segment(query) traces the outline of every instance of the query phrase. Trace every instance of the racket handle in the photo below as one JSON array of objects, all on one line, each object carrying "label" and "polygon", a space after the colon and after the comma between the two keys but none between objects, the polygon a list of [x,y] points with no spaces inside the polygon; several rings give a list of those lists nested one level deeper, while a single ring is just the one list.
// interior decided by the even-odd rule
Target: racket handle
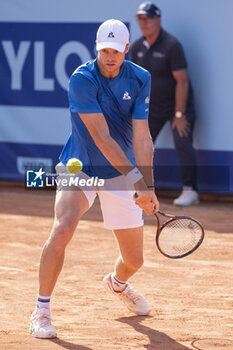
[{"label": "racket handle", "polygon": [[167,214],[161,211],[158,211],[159,214],[165,217],[173,218],[177,217],[175,215]]}]

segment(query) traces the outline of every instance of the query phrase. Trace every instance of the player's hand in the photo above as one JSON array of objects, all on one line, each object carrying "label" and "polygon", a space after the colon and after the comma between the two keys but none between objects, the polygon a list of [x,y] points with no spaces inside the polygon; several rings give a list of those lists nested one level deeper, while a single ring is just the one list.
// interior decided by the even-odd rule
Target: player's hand
[{"label": "player's hand", "polygon": [[190,124],[187,120],[185,116],[182,116],[182,118],[176,118],[175,116],[172,125],[173,130],[175,128],[176,128],[178,132],[181,137],[187,137],[189,132],[190,132]]},{"label": "player's hand", "polygon": [[144,210],[147,215],[151,215],[159,211],[159,202],[153,190],[149,190],[148,188],[144,190],[138,189],[134,197],[135,202],[140,208]]}]

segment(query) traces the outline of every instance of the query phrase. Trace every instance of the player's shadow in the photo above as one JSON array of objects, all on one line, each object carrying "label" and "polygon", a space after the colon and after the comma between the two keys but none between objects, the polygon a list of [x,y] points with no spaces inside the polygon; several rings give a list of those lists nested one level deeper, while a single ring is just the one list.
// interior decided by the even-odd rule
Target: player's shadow
[{"label": "player's shadow", "polygon": [[50,341],[60,346],[61,347],[62,347],[69,350],[93,350],[92,348],[81,345],[66,341],[63,340],[58,338],[53,338],[55,339],[50,339]]},{"label": "player's shadow", "polygon": [[139,322],[142,322],[144,319],[153,318],[149,316],[132,316],[130,317],[124,317],[116,319],[116,321],[128,324],[138,332],[147,336],[149,340],[148,344],[144,345],[143,349],[154,350],[191,350],[191,349],[179,343],[164,333],[161,332],[144,325]]}]

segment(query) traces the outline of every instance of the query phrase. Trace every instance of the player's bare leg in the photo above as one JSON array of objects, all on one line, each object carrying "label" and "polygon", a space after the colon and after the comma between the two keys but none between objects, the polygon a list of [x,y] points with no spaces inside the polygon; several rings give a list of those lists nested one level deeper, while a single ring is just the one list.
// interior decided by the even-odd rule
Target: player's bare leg
[{"label": "player's bare leg", "polygon": [[115,237],[116,237],[119,248],[121,254],[117,260],[115,264],[115,274],[116,278],[123,281],[127,281],[134,273],[138,271],[143,264],[143,226],[135,228],[127,229],[114,230]]},{"label": "player's bare leg", "polygon": [[107,290],[111,290],[111,292],[119,297],[125,303],[129,310],[133,312],[138,315],[146,315],[150,312],[151,308],[150,304],[146,300],[143,296],[133,289],[131,287],[129,283],[127,283],[128,278],[138,271],[143,264],[143,227],[138,227],[138,228],[119,230],[115,230],[114,232],[117,240],[121,255],[119,257],[116,262],[114,274],[110,274],[105,277],[103,281],[104,286]]},{"label": "player's bare leg", "polygon": [[65,249],[72,237],[79,220],[84,213],[88,210],[89,206],[87,198],[82,191],[75,190],[73,191],[63,190],[65,191],[59,191],[56,197],[55,208],[55,219],[51,234],[43,249],[41,257],[39,273],[39,282],[40,286],[39,291],[39,295],[51,295],[64,262]]},{"label": "player's bare leg", "polygon": [[79,220],[84,213],[88,210],[89,206],[87,198],[82,191],[75,190],[73,191],[64,190],[57,193],[55,205],[55,215],[54,224],[50,236],[43,249],[41,257],[39,273],[39,284],[40,282],[39,295],[42,299],[37,299],[41,301],[42,306],[39,305],[32,314],[30,326],[29,330],[32,335],[39,338],[54,338],[57,334],[51,323],[51,319],[49,306],[45,307],[43,302],[43,296],[51,296],[51,295],[64,262],[65,249],[72,237]]}]

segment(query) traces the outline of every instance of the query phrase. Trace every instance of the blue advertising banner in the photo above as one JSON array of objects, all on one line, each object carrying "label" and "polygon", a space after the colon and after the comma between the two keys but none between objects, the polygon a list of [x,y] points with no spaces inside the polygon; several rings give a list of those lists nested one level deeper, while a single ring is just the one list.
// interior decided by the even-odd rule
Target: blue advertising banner
[{"label": "blue advertising banner", "polygon": [[100,23],[19,23],[5,22],[0,24],[0,92],[0,175],[0,179],[22,180],[25,176],[25,169],[37,166],[52,166],[56,164],[67,134],[65,127],[69,122],[66,116],[68,112],[68,99],[67,94],[69,77],[75,69],[89,59],[96,57],[95,44],[95,36]]},{"label": "blue advertising banner", "polygon": [[[25,180],[25,169],[36,168],[54,167],[58,161],[58,157],[67,138],[69,133],[67,125],[70,125],[69,118],[67,93],[69,78],[72,73],[79,65],[92,58],[96,57],[95,44],[96,32],[101,22],[72,23],[8,22],[1,22],[0,27],[0,162],[0,179]],[[203,150],[199,148],[197,154],[199,169],[198,186],[201,191],[233,193],[233,153],[230,147],[218,152],[218,148]],[[161,147],[156,153],[155,165],[156,169],[155,176],[157,187],[175,189],[180,188],[181,184],[180,174],[175,149],[165,149]],[[221,138],[222,142],[228,138]]]},{"label": "blue advertising banner", "polygon": [[95,49],[95,36],[100,23],[0,23],[0,69],[1,73],[0,86],[0,105],[35,106],[64,107],[68,107],[67,93],[68,87],[68,81],[70,76],[76,67],[88,60],[96,56]]}]

